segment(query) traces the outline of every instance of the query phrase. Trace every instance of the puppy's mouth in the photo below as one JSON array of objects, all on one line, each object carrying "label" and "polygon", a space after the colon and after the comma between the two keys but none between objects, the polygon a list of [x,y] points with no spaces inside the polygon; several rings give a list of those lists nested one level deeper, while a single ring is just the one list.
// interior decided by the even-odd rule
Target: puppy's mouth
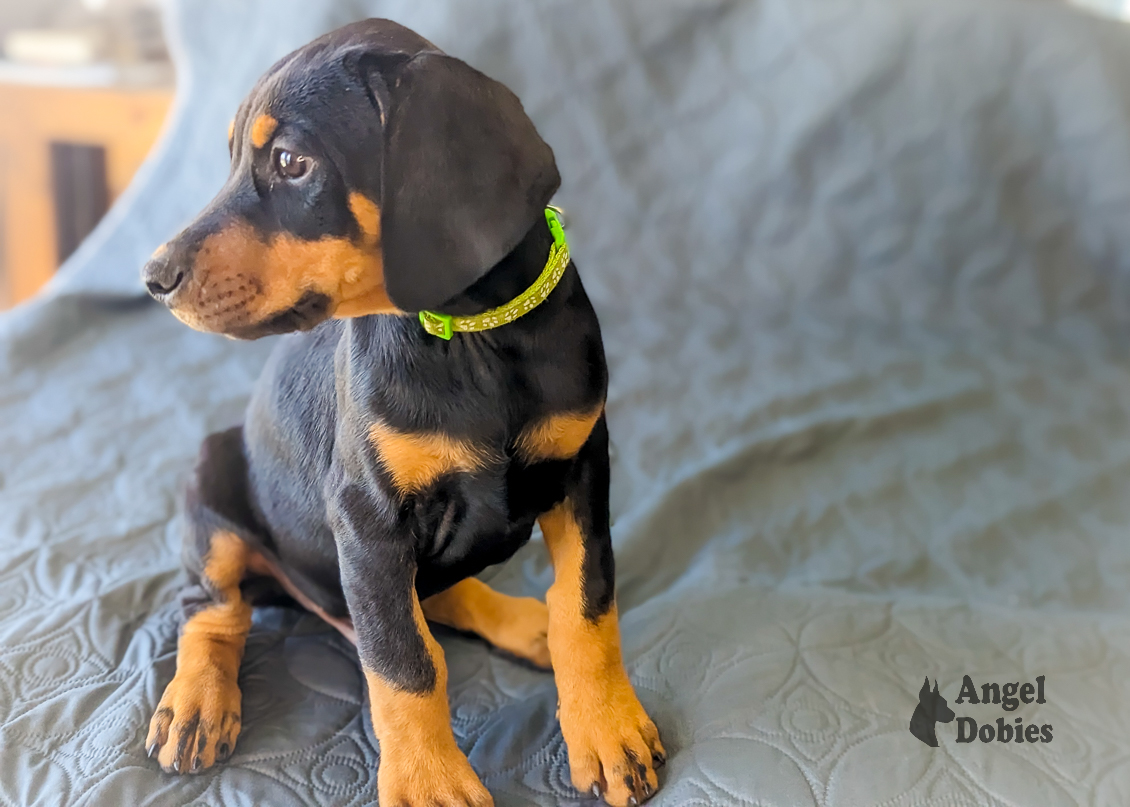
[{"label": "puppy's mouth", "polygon": [[177,319],[196,330],[225,335],[237,339],[252,340],[271,335],[297,331],[309,331],[332,316],[334,306],[332,298],[322,292],[307,290],[291,305],[279,311],[255,313],[257,306],[250,300],[231,301],[227,295],[221,295],[220,303],[210,299],[186,299],[180,296],[163,301]]},{"label": "puppy's mouth", "polygon": [[267,336],[297,331],[308,331],[325,321],[329,317],[332,302],[330,297],[318,292],[306,291],[293,306],[262,321],[248,326],[236,326],[221,332],[238,339],[251,340]]}]

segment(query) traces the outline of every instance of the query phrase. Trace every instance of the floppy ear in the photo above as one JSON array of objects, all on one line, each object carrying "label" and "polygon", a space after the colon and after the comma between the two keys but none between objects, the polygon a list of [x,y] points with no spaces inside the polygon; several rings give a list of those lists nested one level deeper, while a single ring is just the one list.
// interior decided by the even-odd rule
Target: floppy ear
[{"label": "floppy ear", "polygon": [[478,280],[513,249],[539,218],[561,182],[552,151],[539,135],[513,92],[457,59],[438,52],[422,52],[404,60],[373,60],[369,88],[380,107],[384,126],[381,232],[386,290],[399,308],[410,312],[438,308]]}]

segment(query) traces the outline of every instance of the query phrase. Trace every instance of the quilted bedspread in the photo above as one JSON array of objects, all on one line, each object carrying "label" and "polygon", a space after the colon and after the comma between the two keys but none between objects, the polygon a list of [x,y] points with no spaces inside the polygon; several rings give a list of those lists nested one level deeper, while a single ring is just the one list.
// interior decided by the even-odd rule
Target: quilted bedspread
[{"label": "quilted bedspread", "polygon": [[[240,421],[249,388],[271,346],[194,333],[143,297],[137,273],[147,254],[208,200],[226,174],[225,129],[239,99],[270,61],[328,29],[363,16],[393,17],[514,88],[558,156],[573,253],[602,320],[612,379],[608,407],[613,446],[613,524],[626,665],[671,754],[654,805],[674,805],[1130,805],[1130,27],[1038,0],[678,0],[505,2],[501,0],[180,0],[167,9],[182,85],[173,122],[135,183],[41,297],[0,317],[0,805],[346,806],[374,803],[378,752],[367,738],[355,652],[318,619],[287,607],[257,609],[242,673],[244,729],[231,762],[196,776],[165,776],[142,749],[148,719],[174,669],[179,586],[178,497],[203,436]],[[500,806],[588,803],[570,789],[552,676],[519,666],[470,638],[437,630],[450,666],[450,697],[456,736]],[[506,592],[542,595],[551,580],[546,553],[539,537],[487,577]],[[936,725],[938,748],[919,741],[908,729],[927,676],[959,719]],[[982,694],[1041,679],[1042,703],[973,702],[963,688]],[[1017,722],[1048,728],[1049,742],[981,742]]]}]

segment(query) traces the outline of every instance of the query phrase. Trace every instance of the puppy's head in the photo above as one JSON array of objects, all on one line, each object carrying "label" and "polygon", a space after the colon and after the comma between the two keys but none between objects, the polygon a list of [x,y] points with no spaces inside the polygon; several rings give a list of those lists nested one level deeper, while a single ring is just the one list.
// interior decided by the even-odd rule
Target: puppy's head
[{"label": "puppy's head", "polygon": [[512,92],[403,27],[385,20],[368,20],[334,31],[282,59],[260,80],[240,108],[230,130],[231,174],[216,198],[189,226],[155,253],[142,272],[149,292],[193,328],[247,338],[310,328],[327,318],[438,308],[467,288],[510,252],[538,219],[560,182],[553,156]]}]

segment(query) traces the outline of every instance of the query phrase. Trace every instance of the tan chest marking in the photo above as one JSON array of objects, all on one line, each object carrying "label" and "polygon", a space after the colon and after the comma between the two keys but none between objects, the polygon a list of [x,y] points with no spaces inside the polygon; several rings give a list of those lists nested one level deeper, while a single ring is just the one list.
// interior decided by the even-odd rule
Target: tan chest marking
[{"label": "tan chest marking", "polygon": [[498,460],[490,451],[471,442],[438,433],[400,433],[379,421],[371,425],[369,435],[382,465],[392,477],[394,485],[401,494],[409,494],[425,488],[441,476],[453,472],[474,472]]},{"label": "tan chest marking", "polygon": [[556,459],[567,459],[576,455],[587,440],[603,410],[603,402],[590,412],[574,412],[551,415],[526,428],[515,443],[518,456],[527,463],[538,461]]}]

